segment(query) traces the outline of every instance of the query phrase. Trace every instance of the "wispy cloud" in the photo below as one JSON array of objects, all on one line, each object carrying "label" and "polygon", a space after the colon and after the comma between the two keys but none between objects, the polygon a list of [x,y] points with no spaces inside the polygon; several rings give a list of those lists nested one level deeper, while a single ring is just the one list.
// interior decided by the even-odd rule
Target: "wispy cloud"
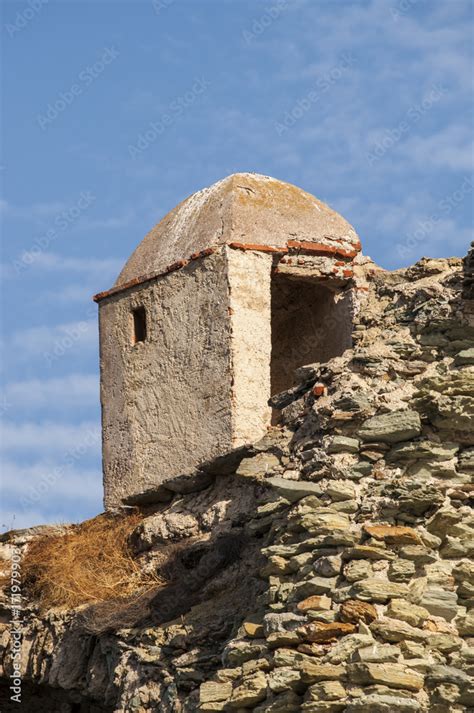
[{"label": "wispy cloud", "polygon": [[[72,257],[50,252],[42,252],[37,255],[31,266],[31,270],[58,272],[63,274],[70,273],[81,273],[85,276],[97,277],[98,275],[105,279],[112,277],[118,274],[123,266],[124,260],[116,258]],[[4,277],[15,278],[18,274],[17,270],[11,264],[4,264],[2,267],[2,273]]]},{"label": "wispy cloud", "polygon": [[66,424],[55,421],[16,423],[6,421],[2,427],[1,449],[5,452],[32,453],[63,454],[76,448],[81,444],[86,444],[83,449],[90,454],[97,454],[100,449],[100,428],[98,423],[94,421],[75,424]]},{"label": "wispy cloud", "polygon": [[453,171],[472,171],[474,161],[474,141],[472,137],[472,128],[458,124],[449,126],[428,136],[410,136],[402,146],[401,151],[406,160],[420,165],[446,169]]},{"label": "wispy cloud", "polygon": [[[82,503],[88,502],[96,506],[100,502],[102,494],[102,478],[100,470],[85,470],[72,468],[62,479],[58,479],[54,486],[54,498],[72,501],[79,499]],[[22,497],[28,489],[35,486],[46,475],[51,471],[52,463],[36,463],[30,466],[21,466],[11,461],[3,461],[0,465],[4,475],[3,498],[11,500]]]},{"label": "wispy cloud", "polygon": [[66,376],[46,379],[33,379],[14,382],[6,384],[3,395],[7,402],[13,407],[31,410],[35,409],[64,410],[88,406],[97,406],[99,398],[99,384],[98,375],[92,374],[71,374]]},{"label": "wispy cloud", "polygon": [[3,339],[2,347],[9,360],[15,359],[15,363],[19,363],[34,359],[41,358],[46,366],[50,366],[70,351],[85,353],[97,349],[98,341],[98,329],[94,306],[91,306],[87,318],[83,320],[49,326],[45,325],[18,330],[8,337]]}]

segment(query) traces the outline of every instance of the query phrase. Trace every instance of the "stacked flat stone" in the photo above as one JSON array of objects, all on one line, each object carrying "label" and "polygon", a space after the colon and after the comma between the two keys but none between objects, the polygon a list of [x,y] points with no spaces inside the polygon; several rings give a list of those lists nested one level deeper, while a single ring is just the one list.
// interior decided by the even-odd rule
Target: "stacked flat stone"
[{"label": "stacked flat stone", "polygon": [[[471,312],[459,300],[461,260],[423,260],[407,270],[370,275],[354,327],[354,346],[340,357],[300,369],[295,388],[273,400],[281,409],[281,426],[270,430],[267,437],[239,454],[240,463],[231,474],[222,466],[213,483],[199,493],[178,494],[171,503],[146,516],[131,542],[144,566],[157,566],[163,547],[170,542],[195,555],[196,565],[188,555],[178,583],[156,595],[148,616],[155,617],[113,632],[90,633],[80,628],[78,612],[38,616],[34,601],[25,616],[25,635],[29,648],[23,662],[25,680],[64,689],[94,700],[94,711],[183,713],[221,711],[268,713],[459,713],[474,710],[474,566],[474,520],[472,512],[474,461],[474,324]],[[6,630],[4,664],[7,676],[11,651]]]},{"label": "stacked flat stone", "polygon": [[463,269],[464,273],[463,284],[463,297],[470,300],[474,299],[474,241],[473,241],[469,250],[463,261]]}]

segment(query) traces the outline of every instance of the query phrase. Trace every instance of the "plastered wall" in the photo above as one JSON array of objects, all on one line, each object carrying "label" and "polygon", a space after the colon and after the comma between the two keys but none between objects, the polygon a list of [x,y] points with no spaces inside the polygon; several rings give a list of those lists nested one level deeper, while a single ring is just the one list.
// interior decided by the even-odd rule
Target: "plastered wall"
[{"label": "plastered wall", "polygon": [[[292,385],[294,370],[303,364],[326,360],[350,347],[351,323],[349,300],[332,292],[315,281],[273,274],[272,267],[275,257],[270,253],[249,250],[243,251],[224,246],[214,254],[193,261],[181,269],[103,299],[100,305],[101,384],[105,505],[110,508],[178,476],[191,473],[203,462],[245,443],[254,442],[264,435],[273,417],[268,402],[270,396]],[[134,344],[133,310],[139,307],[146,310],[147,339]]]},{"label": "plastered wall", "polygon": [[265,253],[234,250],[226,248],[228,263],[228,275],[230,292],[232,349],[232,362],[233,384],[232,390],[233,408],[233,445],[239,445],[256,440],[265,433],[271,417],[271,410],[267,403],[270,396],[271,322],[271,278],[272,256]]},{"label": "plastered wall", "polygon": [[[190,472],[202,461],[224,452],[231,447],[232,422],[231,407],[231,368],[229,298],[225,253],[221,251],[204,259],[196,261],[184,269],[106,299],[100,305],[101,387],[105,505],[109,507],[119,504],[124,497],[139,493],[170,478]],[[144,305],[147,315],[147,340],[133,345],[133,324],[132,309]]]}]

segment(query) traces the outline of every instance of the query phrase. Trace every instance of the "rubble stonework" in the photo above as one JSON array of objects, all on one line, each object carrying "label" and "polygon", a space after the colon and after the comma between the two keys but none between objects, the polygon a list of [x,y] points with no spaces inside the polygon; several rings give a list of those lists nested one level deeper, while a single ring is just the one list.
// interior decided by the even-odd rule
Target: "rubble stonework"
[{"label": "rubble stonework", "polygon": [[[34,601],[26,603],[22,668],[28,686],[49,696],[49,711],[87,711],[187,713],[221,711],[268,713],[367,713],[457,712],[474,710],[474,592],[472,486],[474,470],[474,306],[467,294],[461,259],[423,259],[410,268],[386,273],[365,260],[355,267],[358,290],[353,319],[353,347],[333,359],[299,368],[294,387],[271,399],[281,418],[264,438],[208,465],[208,482],[173,495],[168,503],[149,505],[131,543],[144,566],[152,566],[166,542],[178,543],[182,548],[180,577],[151,596],[136,619],[102,630],[90,621],[94,607],[40,614]],[[11,671],[11,644],[7,625],[3,637],[4,677]],[[4,538],[6,549],[26,535],[12,533]]]}]

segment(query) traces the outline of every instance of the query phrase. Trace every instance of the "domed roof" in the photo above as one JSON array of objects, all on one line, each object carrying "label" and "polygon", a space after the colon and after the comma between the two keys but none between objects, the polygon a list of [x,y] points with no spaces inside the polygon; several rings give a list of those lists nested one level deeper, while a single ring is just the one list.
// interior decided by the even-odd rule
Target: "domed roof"
[{"label": "domed roof", "polygon": [[327,245],[335,244],[348,250],[360,249],[360,244],[355,230],[342,216],[310,194],[295,186],[270,177],[252,173],[238,173],[223,179],[209,187],[195,193],[176,206],[147,234],[126,263],[115,284],[116,288],[142,276],[163,271],[172,263],[187,259],[193,254],[209,248],[234,242],[242,242],[285,249],[289,240],[315,242]]}]

